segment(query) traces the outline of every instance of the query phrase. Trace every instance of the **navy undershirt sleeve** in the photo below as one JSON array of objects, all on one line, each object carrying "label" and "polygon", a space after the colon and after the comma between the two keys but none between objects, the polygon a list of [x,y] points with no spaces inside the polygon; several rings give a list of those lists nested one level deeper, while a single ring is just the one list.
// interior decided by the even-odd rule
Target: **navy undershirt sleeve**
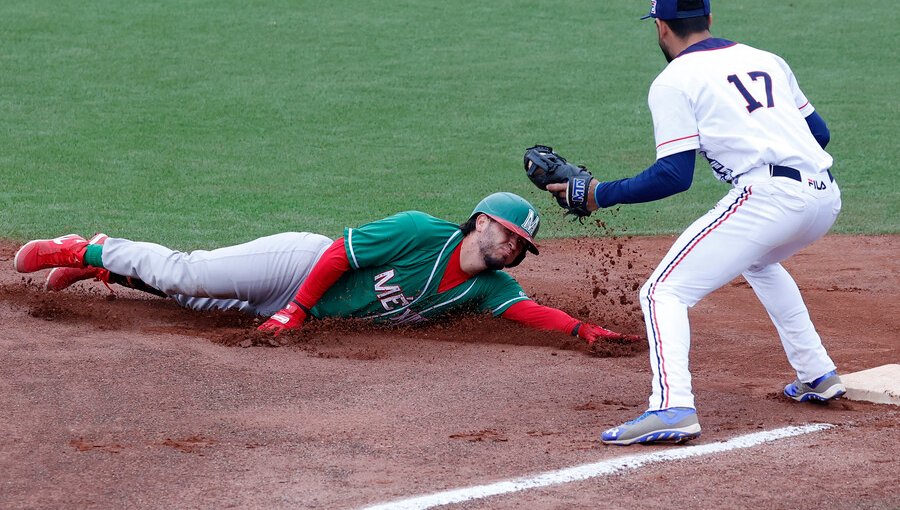
[{"label": "navy undershirt sleeve", "polygon": [[609,207],[617,204],[649,202],[670,196],[689,189],[692,183],[696,153],[695,149],[691,149],[659,159],[652,165],[636,176],[615,181],[602,182],[595,188],[595,198],[599,207]]},{"label": "navy undershirt sleeve", "polygon": [[830,132],[824,120],[815,110],[814,112],[805,118],[811,132],[818,143],[824,149],[830,140]]}]

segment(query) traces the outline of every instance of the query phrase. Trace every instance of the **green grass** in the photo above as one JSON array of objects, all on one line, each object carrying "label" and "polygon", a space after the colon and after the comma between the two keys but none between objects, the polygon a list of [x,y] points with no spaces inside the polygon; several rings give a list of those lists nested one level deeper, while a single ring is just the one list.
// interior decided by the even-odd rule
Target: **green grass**
[{"label": "green grass", "polygon": [[[646,101],[647,87],[664,65],[651,23],[636,20],[647,8],[642,2],[575,0],[557,3],[512,0],[435,2],[426,0],[321,2],[293,0],[247,1],[158,0],[153,2],[33,0],[0,4],[0,237],[20,239],[96,230],[188,248],[218,246],[280,231],[307,230],[335,236],[343,229],[407,208],[462,222],[481,197],[498,190],[514,191],[533,201],[546,214],[541,236],[602,235],[607,231],[563,220],[550,198],[533,189],[520,168],[523,148],[537,142],[550,144],[604,178],[629,177],[654,161],[652,127]],[[890,2],[867,0],[823,7],[816,0],[714,1],[714,33],[784,55],[832,131],[831,151],[846,205],[833,231],[849,233],[900,233],[900,187],[896,183],[898,119],[897,13]],[[595,213],[614,233],[676,234],[728,190],[699,165],[690,191],[662,201]]]}]

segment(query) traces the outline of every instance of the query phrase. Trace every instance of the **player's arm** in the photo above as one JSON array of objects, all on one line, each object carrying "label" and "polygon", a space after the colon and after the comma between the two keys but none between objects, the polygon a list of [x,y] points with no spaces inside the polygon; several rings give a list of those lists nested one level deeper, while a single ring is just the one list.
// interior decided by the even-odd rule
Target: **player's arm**
[{"label": "player's arm", "polygon": [[695,150],[691,149],[661,158],[641,173],[633,177],[607,182],[599,182],[593,189],[594,200],[598,208],[604,208],[619,204],[640,203],[654,201],[685,191],[690,188],[693,178],[696,154]]},{"label": "player's arm", "polygon": [[641,338],[633,335],[625,335],[611,331],[595,325],[583,322],[558,309],[540,305],[531,300],[523,300],[513,304],[502,313],[501,317],[511,320],[532,328],[542,330],[553,330],[579,337],[591,344],[599,339],[619,339],[636,340]]},{"label": "player's arm", "polygon": [[[655,163],[639,174],[633,177],[610,182],[591,182],[593,203],[589,202],[589,208],[593,209],[609,207],[617,204],[640,203],[658,200],[688,190],[692,183],[696,153],[694,148],[659,158]],[[813,111],[806,119],[809,129],[821,147],[825,148],[830,140],[830,132],[825,122],[817,112]]]},{"label": "player's arm", "polygon": [[824,149],[830,141],[830,132],[823,118],[815,111],[814,111],[805,118],[807,124],[812,134],[820,146]]},{"label": "player's arm", "polygon": [[[694,148],[658,159],[655,163],[636,176],[619,180],[603,182],[593,179],[589,187],[589,197],[586,208],[591,211],[612,206],[617,204],[640,203],[658,200],[688,190],[692,184],[696,154]],[[567,183],[547,185],[547,190],[556,195],[567,193]]]},{"label": "player's arm", "polygon": [[339,238],[324,252],[301,285],[292,302],[283,309],[272,316],[257,329],[261,331],[271,332],[277,336],[284,330],[300,328],[310,314],[310,310],[342,275],[350,269],[350,263],[347,255],[343,238]]}]

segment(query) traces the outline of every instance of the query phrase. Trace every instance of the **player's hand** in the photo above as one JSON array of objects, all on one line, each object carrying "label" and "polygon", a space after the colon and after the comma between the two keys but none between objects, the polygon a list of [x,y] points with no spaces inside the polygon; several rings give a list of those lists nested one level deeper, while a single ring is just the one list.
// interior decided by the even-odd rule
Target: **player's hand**
[{"label": "player's hand", "polygon": [[557,183],[553,184],[547,184],[547,190],[554,198],[565,201],[568,190],[568,183]]},{"label": "player's hand", "polygon": [[[594,180],[592,173],[584,166],[571,164],[551,147],[546,145],[536,145],[526,149],[523,160],[526,175],[538,189],[550,191],[561,208],[583,221],[596,207],[590,208],[589,188]],[[560,191],[560,184],[565,185],[568,189]]]},{"label": "player's hand", "polygon": [[578,336],[587,341],[589,345],[591,345],[598,340],[614,340],[637,341],[642,339],[642,337],[635,335],[628,335],[619,333],[588,323],[582,323],[578,331]]},{"label": "player's hand", "polygon": [[[569,182],[560,183],[549,184],[545,187],[549,193],[561,203],[565,202],[567,200],[567,196],[571,191],[569,188]],[[589,212],[599,209],[595,197],[594,192],[599,183],[598,179],[592,179],[588,185],[586,195],[586,201],[583,207]]]},{"label": "player's hand", "polygon": [[557,183],[553,184],[547,184],[547,190],[556,197],[564,197],[563,193],[567,191],[567,187],[568,187],[567,183]]},{"label": "player's hand", "polygon": [[288,306],[273,315],[265,322],[258,327],[258,331],[268,332],[277,337],[280,334],[285,330],[301,328],[307,317],[306,312],[295,303],[291,302]]}]

